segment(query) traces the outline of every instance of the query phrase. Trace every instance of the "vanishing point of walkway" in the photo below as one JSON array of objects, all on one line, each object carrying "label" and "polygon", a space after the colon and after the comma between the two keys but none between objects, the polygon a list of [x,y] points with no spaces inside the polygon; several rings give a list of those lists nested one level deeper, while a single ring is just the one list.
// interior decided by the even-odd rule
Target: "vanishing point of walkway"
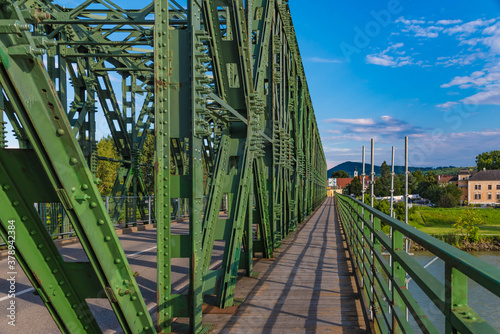
[{"label": "vanishing point of walkway", "polygon": [[341,229],[338,222],[333,198],[327,198],[307,223],[300,226],[298,231],[283,242],[283,246],[279,249],[275,259],[258,261],[253,270],[260,275],[255,278],[243,278],[239,283],[237,298],[244,301],[232,314],[213,314],[208,309],[203,322],[214,325],[212,333],[365,333],[366,329],[359,296]]}]

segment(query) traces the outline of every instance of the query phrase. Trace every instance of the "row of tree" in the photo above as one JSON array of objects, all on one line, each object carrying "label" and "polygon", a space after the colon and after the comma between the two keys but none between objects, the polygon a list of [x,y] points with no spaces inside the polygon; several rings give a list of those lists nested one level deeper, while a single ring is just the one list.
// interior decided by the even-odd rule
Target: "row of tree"
[{"label": "row of tree", "polygon": [[[448,184],[444,186],[439,185],[437,177],[432,171],[425,175],[419,170],[408,175],[408,194],[418,194],[422,197],[441,207],[453,207],[458,205],[462,192],[455,184]],[[390,168],[384,160],[381,166],[381,176],[377,178],[374,184],[374,194],[378,197],[386,197],[391,195],[391,172]],[[405,178],[404,174],[394,175],[394,196],[404,195],[405,191]],[[362,180],[356,176],[346,188],[346,193],[358,196],[362,194]]]},{"label": "row of tree", "polygon": [[[154,153],[154,136],[149,133],[140,155],[139,160],[140,166],[139,171],[146,188],[146,195],[152,195],[154,192],[154,171],[153,167]],[[99,159],[98,162],[96,175],[100,182],[98,188],[102,196],[108,196],[112,194],[113,185],[117,182],[117,177],[120,166],[120,163],[112,161]],[[99,157],[119,160],[120,158],[113,140],[111,136],[107,136],[100,139],[97,145],[97,153]],[[123,182],[123,180],[118,180],[118,182]]]}]

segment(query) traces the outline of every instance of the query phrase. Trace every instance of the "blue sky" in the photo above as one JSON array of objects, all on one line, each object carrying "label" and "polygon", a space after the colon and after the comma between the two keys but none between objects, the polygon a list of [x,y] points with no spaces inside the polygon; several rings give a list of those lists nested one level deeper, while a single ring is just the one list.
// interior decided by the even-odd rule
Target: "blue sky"
[{"label": "blue sky", "polygon": [[317,119],[329,167],[348,160],[361,161],[361,146],[366,145],[369,160],[370,138],[375,138],[375,162],[390,161],[391,146],[396,146],[396,164],[402,164],[404,160],[404,137],[409,135],[410,149],[410,164],[416,166],[474,166],[476,156],[480,153],[500,148],[500,8],[499,1],[394,1],[315,1],[313,6],[305,6],[304,1],[290,0],[289,3]]},{"label": "blue sky", "polygon": [[[500,0],[490,1],[438,0],[330,1],[320,0],[309,3],[297,0],[289,0],[293,20],[329,168],[345,161],[361,161],[361,146],[367,146],[367,161],[369,157],[370,138],[375,138],[375,162],[390,161],[391,146],[396,146],[396,164],[403,164],[404,136],[410,136],[410,164],[414,166],[474,166],[477,154],[487,151],[500,149],[500,14]],[[114,1],[122,7],[142,7],[130,0]],[[104,122],[98,122],[98,137],[108,132]],[[82,1],[56,0],[57,3],[71,7]]]}]

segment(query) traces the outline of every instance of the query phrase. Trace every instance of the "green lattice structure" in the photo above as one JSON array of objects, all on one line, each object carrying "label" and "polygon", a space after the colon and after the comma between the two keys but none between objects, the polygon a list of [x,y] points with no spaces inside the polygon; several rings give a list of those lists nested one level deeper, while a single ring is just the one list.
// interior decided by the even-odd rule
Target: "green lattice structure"
[{"label": "green lattice structure", "polygon": [[[85,298],[108,298],[125,333],[169,332],[173,317],[189,317],[191,332],[201,332],[203,295],[216,293],[219,307],[232,306],[239,268],[251,276],[254,256],[272,257],[273,251],[326,197],[326,163],[287,2],[268,0],[236,1],[222,0],[188,1],[184,7],[173,1],[155,1],[139,9],[125,9],[107,0],[86,1],[74,8],[61,7],[48,0],[0,0],[0,106],[19,143],[19,149],[0,149],[0,233],[7,241],[10,224],[16,226],[17,259],[63,333],[101,333],[100,329],[86,303]],[[148,195],[138,159],[148,134],[155,134],[156,145],[154,162],[157,230],[158,322],[153,323],[112,225],[113,213],[108,215],[96,185],[95,173],[98,159],[96,144],[103,123],[118,149],[120,168],[111,196]],[[33,203],[61,203],[90,261],[72,264],[64,261],[37,213]],[[171,259],[183,257],[190,260],[189,293],[184,295],[171,294]],[[189,235],[172,235],[170,216],[171,199],[187,199],[189,204]],[[209,269],[215,240],[226,241],[222,265],[217,271]],[[223,219],[218,216],[224,195],[228,198],[228,215]],[[3,124],[0,128],[0,147],[5,146]],[[116,212],[122,211],[118,202]]]}]

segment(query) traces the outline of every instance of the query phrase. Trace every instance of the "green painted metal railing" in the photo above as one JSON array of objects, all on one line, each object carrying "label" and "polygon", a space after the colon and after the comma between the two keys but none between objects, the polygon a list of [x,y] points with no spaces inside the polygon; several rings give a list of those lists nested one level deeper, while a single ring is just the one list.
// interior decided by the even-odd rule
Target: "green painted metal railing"
[{"label": "green painted metal railing", "polygon": [[[406,287],[406,281],[408,277],[413,280],[442,313],[445,320],[445,333],[496,333],[498,332],[468,305],[467,294],[468,281],[472,280],[500,298],[500,269],[393,218],[351,197],[337,194],[336,198],[338,214],[345,233],[350,252],[357,272],[358,282],[362,288],[369,316],[373,322],[373,326],[376,332],[387,333],[414,333],[408,319],[407,310],[424,333],[438,333],[436,326],[427,316]],[[444,261],[444,283],[440,281],[405,251],[405,238],[411,239]],[[382,230],[382,223],[391,227],[392,235],[386,235]]]}]

